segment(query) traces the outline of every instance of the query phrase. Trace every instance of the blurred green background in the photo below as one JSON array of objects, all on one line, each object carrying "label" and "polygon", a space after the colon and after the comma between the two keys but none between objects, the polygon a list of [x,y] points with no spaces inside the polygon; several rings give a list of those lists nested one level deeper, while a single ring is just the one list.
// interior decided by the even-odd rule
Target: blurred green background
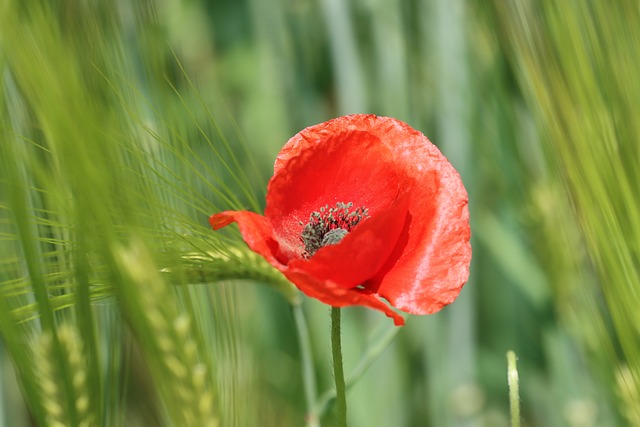
[{"label": "blurred green background", "polygon": [[[236,232],[211,233],[206,218],[225,209],[261,210],[275,155],[288,138],[303,128],[343,114],[370,113],[395,117],[426,133],[460,172],[470,194],[473,255],[470,280],[455,303],[433,316],[411,318],[347,394],[351,426],[510,426],[505,352],[512,349],[518,356],[523,426],[640,426],[640,198],[640,78],[640,5],[637,1],[321,0],[143,0],[138,2],[89,0],[0,2],[0,379],[0,426],[303,426],[306,412],[298,335],[282,279],[247,250]],[[343,309],[343,345],[347,376],[370,347],[393,329],[390,319],[364,308]],[[309,327],[318,393],[332,388],[328,307],[306,297],[301,305]],[[334,425],[330,409],[321,419],[322,426]]]}]

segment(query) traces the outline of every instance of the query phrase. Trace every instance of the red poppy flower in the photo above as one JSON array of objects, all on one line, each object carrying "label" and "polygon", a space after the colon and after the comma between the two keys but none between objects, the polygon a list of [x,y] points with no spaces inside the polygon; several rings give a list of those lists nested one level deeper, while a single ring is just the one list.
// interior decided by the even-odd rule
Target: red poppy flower
[{"label": "red poppy flower", "polygon": [[383,311],[400,326],[405,320],[380,299],[385,299],[394,307],[412,314],[431,314],[454,301],[468,277],[471,256],[468,197],[459,175],[443,155],[422,133],[395,119],[370,115],[352,115],[334,119],[305,129],[290,139],[277,156],[273,176],[268,185],[265,215],[244,211],[227,211],[211,216],[210,221],[214,231],[236,221],[246,244],[281,272],[305,294],[335,307],[362,305]]}]

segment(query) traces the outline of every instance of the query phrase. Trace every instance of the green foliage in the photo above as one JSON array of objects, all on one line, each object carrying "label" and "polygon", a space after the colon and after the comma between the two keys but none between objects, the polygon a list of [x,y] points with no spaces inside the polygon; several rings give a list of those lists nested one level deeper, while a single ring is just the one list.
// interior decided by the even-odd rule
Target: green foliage
[{"label": "green foliage", "polygon": [[[184,97],[171,82],[163,82],[163,89],[132,74],[129,67],[142,64],[132,54],[143,46],[129,45],[124,38],[127,29],[115,10],[103,10],[104,4],[78,4],[78,9],[55,9],[45,3],[29,5],[3,4],[1,40],[5,62],[1,124],[2,246],[1,331],[21,377],[21,384],[31,411],[40,425],[127,425],[140,416],[146,425],[156,419],[171,425],[242,425],[240,403],[221,408],[220,393],[246,403],[237,383],[223,383],[232,373],[217,372],[213,360],[222,365],[238,345],[231,320],[232,306],[214,289],[189,289],[170,285],[184,283],[189,268],[197,259],[200,276],[214,270],[216,279],[275,277],[273,283],[284,282],[262,263],[233,262],[243,257],[251,259],[238,245],[237,236],[211,236],[205,215],[216,210],[216,199],[230,207],[259,206],[236,155],[218,132],[205,132],[193,110],[203,105],[185,106]],[[131,408],[131,415],[117,415],[128,406],[127,396],[135,390],[128,373],[135,348],[144,360],[141,378],[148,383],[146,396],[154,415],[137,415],[140,408]],[[141,93],[162,94],[185,108],[179,120],[156,108]],[[132,30],[148,32],[153,24],[141,11],[131,11],[139,27]],[[207,154],[196,153],[191,139],[210,147]],[[204,329],[197,324],[204,318],[218,320]],[[193,136],[183,132],[184,120],[189,124]],[[127,341],[127,330],[135,335],[135,345]],[[164,76],[171,70],[158,68],[154,72]],[[184,81],[184,92],[191,92],[190,82]]]},{"label": "green foliage", "polygon": [[[523,426],[605,426],[638,423],[640,361],[638,303],[640,222],[637,112],[640,106],[638,5],[632,2],[589,2],[336,1],[211,2],[0,1],[0,350],[9,354],[24,401],[37,425],[301,426],[308,410],[325,426],[334,424],[328,308],[304,297],[230,231],[212,232],[206,220],[210,214],[229,209],[261,210],[272,161],[286,139],[304,127],[341,114],[367,112],[396,117],[427,133],[460,171],[470,193],[474,255],[472,277],[458,301],[434,316],[408,318],[407,326],[397,331],[380,314],[354,308],[342,310],[342,327],[349,424],[385,426],[510,425],[506,351],[513,349],[518,356],[520,413]],[[25,411],[0,405],[0,426],[11,417],[11,426],[28,426]],[[4,380],[3,402],[19,392]]]},{"label": "green foliage", "polygon": [[[497,7],[497,17],[508,44],[509,53],[546,145],[549,161],[558,175],[571,206],[571,212],[580,229],[589,260],[598,277],[598,284],[593,287],[577,284],[588,304],[576,307],[579,315],[595,324],[597,340],[590,350],[611,364],[610,376],[618,370],[628,370],[626,387],[640,390],[640,349],[637,325],[639,321],[637,306],[640,302],[637,287],[640,282],[640,259],[637,242],[640,238],[640,202],[637,195],[640,190],[640,173],[638,169],[640,130],[635,119],[640,103],[640,84],[636,77],[640,71],[640,53],[637,48],[640,37],[637,26],[640,11],[636,3],[624,1],[609,5],[602,2],[555,3],[525,1],[514,7]],[[601,324],[609,322],[612,328],[603,328]],[[597,304],[603,296],[604,304]]]}]

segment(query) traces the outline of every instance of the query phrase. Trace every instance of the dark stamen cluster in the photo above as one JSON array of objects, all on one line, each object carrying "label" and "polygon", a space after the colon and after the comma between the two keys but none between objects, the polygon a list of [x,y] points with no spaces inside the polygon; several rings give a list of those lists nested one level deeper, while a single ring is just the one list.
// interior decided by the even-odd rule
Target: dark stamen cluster
[{"label": "dark stamen cluster", "polygon": [[317,250],[324,246],[337,244],[352,230],[360,221],[368,216],[368,209],[360,206],[351,212],[350,211],[354,203],[344,203],[338,202],[335,207],[331,208],[327,204],[319,210],[311,213],[310,217],[301,234],[301,239],[305,249],[302,256],[309,258],[314,255]]}]

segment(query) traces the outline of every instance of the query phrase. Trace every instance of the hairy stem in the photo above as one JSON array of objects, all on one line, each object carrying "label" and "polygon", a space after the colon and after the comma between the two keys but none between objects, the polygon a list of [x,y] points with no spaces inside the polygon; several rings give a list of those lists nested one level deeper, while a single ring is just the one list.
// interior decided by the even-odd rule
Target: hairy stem
[{"label": "hairy stem", "polygon": [[337,425],[340,427],[347,427],[347,421],[346,391],[343,368],[341,342],[341,309],[337,307],[332,307],[331,312],[331,335],[335,383],[336,385],[336,405]]}]

